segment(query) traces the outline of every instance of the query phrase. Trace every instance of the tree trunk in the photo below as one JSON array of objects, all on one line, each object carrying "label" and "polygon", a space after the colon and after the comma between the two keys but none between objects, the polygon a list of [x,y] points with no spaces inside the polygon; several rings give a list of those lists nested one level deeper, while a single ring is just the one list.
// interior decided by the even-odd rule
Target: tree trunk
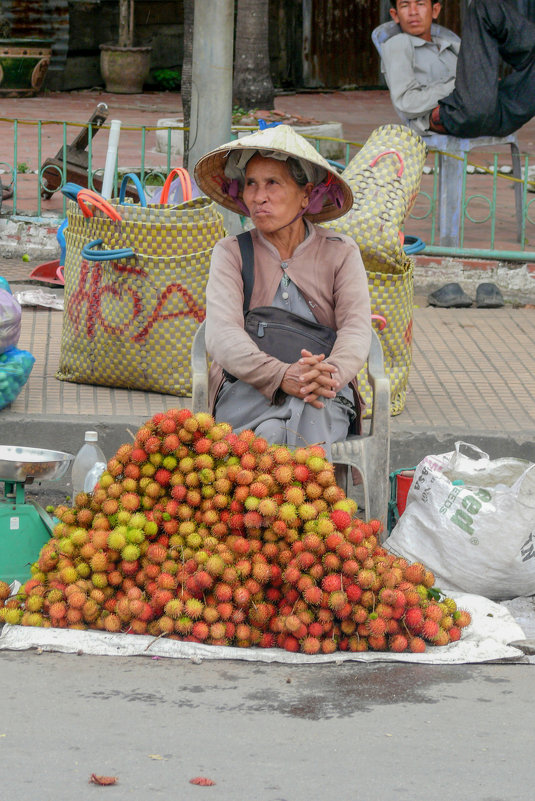
[{"label": "tree trunk", "polygon": [[119,25],[118,44],[122,47],[133,47],[133,20],[134,0],[119,0]]},{"label": "tree trunk", "polygon": [[268,25],[269,0],[238,0],[235,49],[233,92],[233,103],[245,110],[255,108],[274,109],[274,89],[270,71]]},{"label": "tree trunk", "polygon": [[[184,0],[183,44],[183,59],[181,79],[181,93],[183,112],[183,124],[185,129],[189,129],[190,122],[192,80],[192,60],[193,40],[194,18],[194,0]],[[183,166],[188,170],[189,150],[189,130],[184,130],[184,135]]]}]

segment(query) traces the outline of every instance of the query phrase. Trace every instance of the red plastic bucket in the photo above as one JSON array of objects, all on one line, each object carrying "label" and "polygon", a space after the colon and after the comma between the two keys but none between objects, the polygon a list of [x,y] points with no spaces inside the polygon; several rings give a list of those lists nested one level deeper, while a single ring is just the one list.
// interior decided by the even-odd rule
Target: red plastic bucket
[{"label": "red plastic bucket", "polygon": [[396,476],[396,505],[400,516],[404,512],[406,505],[407,495],[413,480],[414,474],[414,470],[406,470],[399,472]]}]

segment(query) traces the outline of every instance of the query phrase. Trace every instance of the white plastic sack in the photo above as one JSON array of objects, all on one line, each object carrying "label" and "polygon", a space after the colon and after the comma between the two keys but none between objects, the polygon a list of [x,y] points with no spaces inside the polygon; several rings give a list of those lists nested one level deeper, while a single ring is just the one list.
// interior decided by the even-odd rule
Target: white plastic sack
[{"label": "white plastic sack", "polygon": [[456,442],[456,451],[424,458],[417,468],[407,498],[406,508],[385,544],[386,548],[414,562],[420,561],[435,574],[436,584],[440,589],[474,593],[496,600],[535,594],[535,466],[528,461],[514,458],[489,459],[489,455],[468,443]]},{"label": "white plastic sack", "polygon": [[19,303],[7,289],[0,288],[0,354],[11,348],[16,346],[19,340],[21,327],[21,308]]}]

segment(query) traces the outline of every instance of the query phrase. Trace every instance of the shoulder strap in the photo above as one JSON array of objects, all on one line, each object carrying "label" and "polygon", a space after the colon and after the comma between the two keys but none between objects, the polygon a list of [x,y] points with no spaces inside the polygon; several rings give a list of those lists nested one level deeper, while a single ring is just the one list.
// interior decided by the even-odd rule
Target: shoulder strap
[{"label": "shoulder strap", "polygon": [[239,246],[242,260],[242,276],[244,288],[244,297],[243,308],[244,318],[249,309],[254,283],[254,250],[252,236],[250,231],[245,231],[237,236]]}]

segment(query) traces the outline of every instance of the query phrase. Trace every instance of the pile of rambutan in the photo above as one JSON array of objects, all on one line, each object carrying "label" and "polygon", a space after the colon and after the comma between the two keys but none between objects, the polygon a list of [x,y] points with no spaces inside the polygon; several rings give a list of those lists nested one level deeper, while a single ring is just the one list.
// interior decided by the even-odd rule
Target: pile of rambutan
[{"label": "pile of rambutan", "polygon": [[427,645],[442,646],[459,639],[471,616],[434,587],[434,575],[423,566],[393,555],[380,545],[381,522],[359,520],[356,505],[337,485],[333,468],[320,445],[295,449],[271,445],[250,430],[235,434],[227,423],[215,423],[211,415],[174,408],[156,415],[138,430],[133,444],[121,445],[91,494],[78,493],[74,507],[57,506],[55,530],[31,569],[32,576],[12,597],[8,586],[0,582],[0,623],[144,634],[217,645],[276,647],[308,654],[376,650],[424,652]]}]

